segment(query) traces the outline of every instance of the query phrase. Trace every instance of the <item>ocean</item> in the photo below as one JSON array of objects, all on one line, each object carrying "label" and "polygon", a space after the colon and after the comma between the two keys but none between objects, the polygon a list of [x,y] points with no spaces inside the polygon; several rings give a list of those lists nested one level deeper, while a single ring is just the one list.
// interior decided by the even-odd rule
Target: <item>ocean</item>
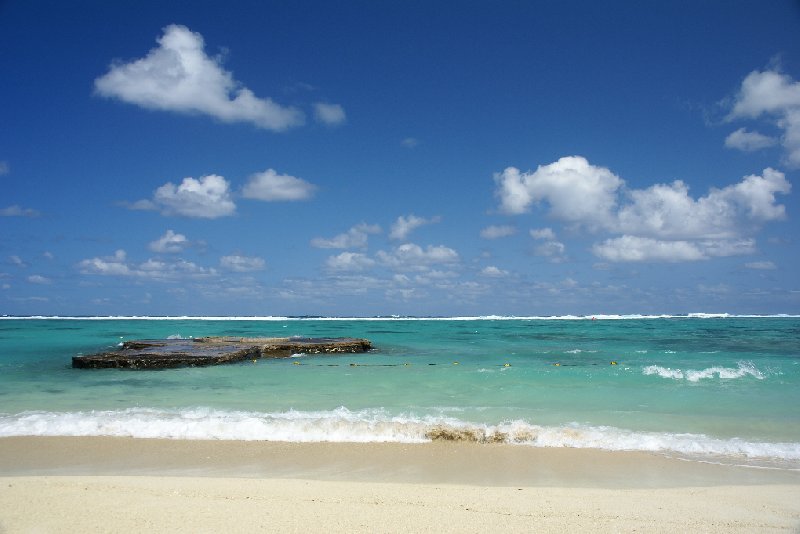
[{"label": "ocean", "polygon": [[[0,318],[0,436],[125,436],[138,438],[418,443],[434,440],[462,440],[539,447],[568,447],[647,451],[693,461],[716,462],[764,468],[800,470],[800,316],[742,316],[696,314],[685,316],[588,316],[584,317],[376,318]],[[208,336],[363,337],[371,340],[376,350],[364,354],[310,355],[210,367],[150,371],[71,369],[71,356],[113,349],[126,340]]]}]

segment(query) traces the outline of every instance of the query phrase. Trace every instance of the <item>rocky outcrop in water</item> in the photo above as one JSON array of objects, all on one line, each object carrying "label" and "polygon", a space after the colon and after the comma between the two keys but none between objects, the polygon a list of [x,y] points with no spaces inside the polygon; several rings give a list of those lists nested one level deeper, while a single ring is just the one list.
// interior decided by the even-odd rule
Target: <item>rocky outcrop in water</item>
[{"label": "rocky outcrop in water", "polygon": [[72,357],[73,368],[106,368],[159,369],[192,366],[205,366],[268,358],[285,358],[297,353],[312,354],[334,354],[366,352],[372,348],[371,342],[365,339],[353,338],[251,338],[229,337],[206,337],[191,339],[141,340],[124,342],[118,350],[88,355]]}]

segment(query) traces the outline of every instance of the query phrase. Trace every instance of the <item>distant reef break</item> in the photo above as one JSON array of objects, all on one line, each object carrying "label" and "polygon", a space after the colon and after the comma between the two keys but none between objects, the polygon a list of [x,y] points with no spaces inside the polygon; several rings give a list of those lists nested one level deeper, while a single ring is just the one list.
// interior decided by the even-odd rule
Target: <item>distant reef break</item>
[{"label": "distant reef break", "polygon": [[123,342],[119,349],[112,351],[72,357],[72,368],[94,368],[162,369],[166,368],[208,366],[265,358],[286,358],[296,354],[328,354],[361,353],[371,350],[373,346],[369,340],[356,338],[259,338],[234,337],[204,337],[190,339],[141,340]]}]

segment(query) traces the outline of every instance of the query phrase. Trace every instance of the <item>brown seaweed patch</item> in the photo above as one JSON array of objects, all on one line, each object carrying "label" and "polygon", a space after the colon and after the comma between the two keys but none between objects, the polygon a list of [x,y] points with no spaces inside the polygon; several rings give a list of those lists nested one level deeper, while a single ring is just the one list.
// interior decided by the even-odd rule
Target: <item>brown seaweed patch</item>
[{"label": "brown seaweed patch", "polygon": [[486,435],[483,441],[485,443],[507,443],[509,437],[507,433],[497,431],[490,434]]},{"label": "brown seaweed patch", "polygon": [[513,439],[514,443],[532,443],[536,441],[538,437],[537,433],[533,431],[519,431],[514,434]]},{"label": "brown seaweed patch", "polygon": [[475,429],[458,429],[440,426],[436,426],[426,431],[425,437],[433,441],[446,441],[469,442],[481,442],[485,434],[483,432]]},{"label": "brown seaweed patch", "polygon": [[436,426],[426,431],[425,437],[433,441],[473,442],[474,443],[508,443],[508,434],[503,432],[496,432],[488,433],[481,429],[460,429],[443,426]]}]

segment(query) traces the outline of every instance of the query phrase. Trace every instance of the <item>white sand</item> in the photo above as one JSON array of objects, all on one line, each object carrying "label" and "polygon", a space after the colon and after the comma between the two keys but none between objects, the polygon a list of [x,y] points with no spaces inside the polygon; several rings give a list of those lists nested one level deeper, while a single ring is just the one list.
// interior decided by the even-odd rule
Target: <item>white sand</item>
[{"label": "white sand", "polygon": [[466,444],[434,444],[410,446],[394,444],[289,444],[254,442],[202,442],[97,438],[0,438],[0,532],[237,532],[260,531],[299,532],[602,532],[791,532],[800,530],[800,474],[698,464],[643,454]]}]

